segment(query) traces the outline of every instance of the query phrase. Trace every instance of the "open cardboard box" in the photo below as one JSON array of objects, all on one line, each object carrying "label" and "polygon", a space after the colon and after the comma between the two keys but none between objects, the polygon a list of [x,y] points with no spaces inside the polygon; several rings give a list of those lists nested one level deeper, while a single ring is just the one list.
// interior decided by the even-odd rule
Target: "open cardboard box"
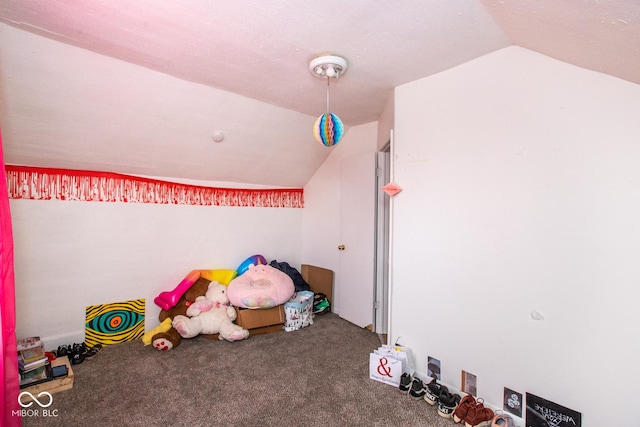
[{"label": "open cardboard box", "polygon": [[322,293],[326,295],[330,305],[332,302],[333,276],[333,271],[328,269],[310,265],[302,264],[300,272],[303,278],[310,286],[311,290],[315,293]]},{"label": "open cardboard box", "polygon": [[281,331],[286,320],[283,304],[275,307],[267,309],[252,309],[236,308],[237,318],[235,323],[250,331],[250,335],[256,335],[266,333]]},{"label": "open cardboard box", "polygon": [[[268,309],[240,309],[236,308],[237,314],[236,324],[237,324],[250,331],[250,335],[256,335],[266,333],[282,331],[286,319],[283,305]],[[300,272],[304,279],[310,286],[311,290],[315,293],[324,293],[331,304],[332,300],[333,271],[331,270],[311,265],[303,264]]]}]

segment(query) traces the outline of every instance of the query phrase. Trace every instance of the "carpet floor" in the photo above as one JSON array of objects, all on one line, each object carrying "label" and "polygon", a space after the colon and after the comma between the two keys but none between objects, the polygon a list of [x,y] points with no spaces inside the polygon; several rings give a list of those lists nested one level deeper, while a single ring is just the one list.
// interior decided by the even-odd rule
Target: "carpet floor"
[{"label": "carpet floor", "polygon": [[438,427],[454,426],[453,421],[439,417],[436,409],[422,400],[414,400],[394,387],[368,378],[369,353],[381,345],[378,335],[349,323],[331,312],[315,318],[315,324],[297,331],[250,336],[247,340],[236,342],[214,341],[199,337],[183,341],[178,347],[167,352],[160,352],[137,341],[104,347],[96,357],[74,366],[74,385],[72,389],[54,394],[46,417],[42,412],[22,417],[24,426],[187,426],[424,426]]}]

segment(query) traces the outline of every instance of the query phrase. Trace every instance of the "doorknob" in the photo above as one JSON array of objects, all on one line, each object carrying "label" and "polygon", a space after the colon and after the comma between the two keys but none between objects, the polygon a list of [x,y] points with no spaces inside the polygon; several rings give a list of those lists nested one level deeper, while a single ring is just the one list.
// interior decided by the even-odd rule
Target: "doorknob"
[{"label": "doorknob", "polygon": [[345,246],[346,245],[342,244],[338,246],[338,249],[342,251],[343,250],[345,250]]}]

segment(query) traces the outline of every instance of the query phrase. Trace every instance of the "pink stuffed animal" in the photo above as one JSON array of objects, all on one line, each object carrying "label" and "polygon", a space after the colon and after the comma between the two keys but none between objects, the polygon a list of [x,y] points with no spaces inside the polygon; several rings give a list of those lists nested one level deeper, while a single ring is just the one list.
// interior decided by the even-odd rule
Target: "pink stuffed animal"
[{"label": "pink stuffed animal", "polygon": [[292,296],[295,290],[293,281],[289,275],[269,265],[256,265],[250,267],[242,274],[233,279],[229,284],[228,289],[228,298],[232,305],[245,308],[270,308],[287,302]]}]

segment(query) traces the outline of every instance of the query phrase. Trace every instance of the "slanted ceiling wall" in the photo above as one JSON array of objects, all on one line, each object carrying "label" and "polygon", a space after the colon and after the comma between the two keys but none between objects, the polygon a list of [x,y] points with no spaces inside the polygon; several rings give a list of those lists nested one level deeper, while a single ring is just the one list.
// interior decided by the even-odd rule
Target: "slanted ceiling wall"
[{"label": "slanted ceiling wall", "polygon": [[[415,353],[419,371],[424,374],[428,355],[442,360],[443,382],[459,387],[461,369],[477,375],[478,395],[501,408],[503,387],[529,392],[583,413],[584,426],[637,425],[636,407],[640,352],[640,278],[640,86],[568,65],[514,46],[494,53],[435,76],[398,87],[395,96],[395,181],[404,189],[394,200],[392,337],[402,336]],[[538,311],[545,320],[533,320],[532,312]]]}]

